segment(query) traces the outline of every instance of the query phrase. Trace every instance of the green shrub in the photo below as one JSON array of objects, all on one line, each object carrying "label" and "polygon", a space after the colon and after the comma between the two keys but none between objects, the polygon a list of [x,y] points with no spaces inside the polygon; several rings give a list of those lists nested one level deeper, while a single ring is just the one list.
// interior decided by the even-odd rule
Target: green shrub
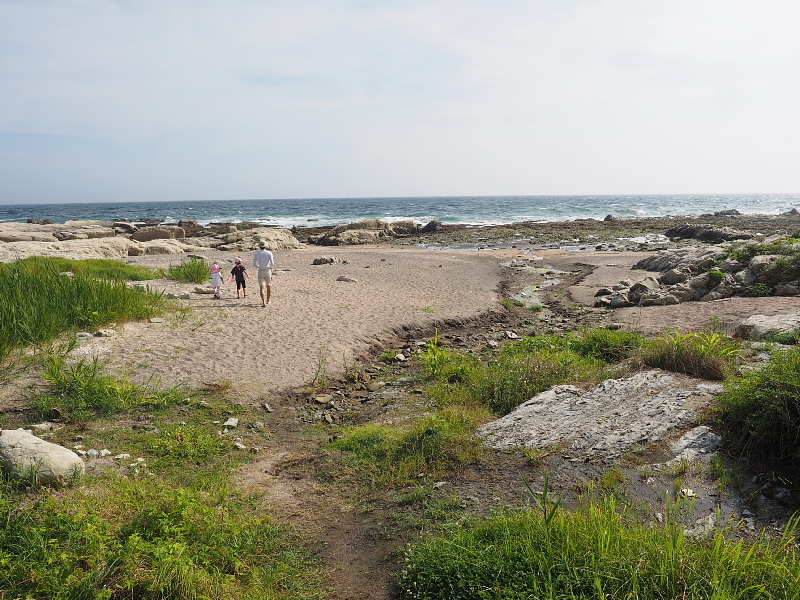
[{"label": "green shrub", "polygon": [[717,270],[710,270],[706,272],[709,278],[709,282],[711,286],[716,286],[720,284],[724,279],[726,274],[721,271]]},{"label": "green shrub", "polygon": [[795,347],[790,350],[777,353],[759,369],[747,372],[725,383],[726,391],[720,398],[726,441],[732,450],[755,455],[800,458],[800,348]]},{"label": "green shrub", "polygon": [[642,361],[649,366],[710,379],[721,380],[733,371],[737,360],[740,355],[740,349],[737,343],[723,335],[712,330],[683,334],[676,330],[671,330],[644,344],[641,351]]},{"label": "green shrub", "polygon": [[765,283],[758,283],[747,287],[748,294],[752,297],[767,297],[772,296],[774,290],[770,286]]},{"label": "green shrub", "polygon": [[707,539],[696,540],[685,537],[683,525],[670,510],[663,525],[645,526],[611,499],[568,512],[549,502],[539,508],[516,513],[506,512],[489,519],[476,519],[453,528],[448,534],[428,539],[409,548],[399,582],[400,596],[403,600],[550,599],[628,598],[642,600],[682,599],[691,600],[720,600],[762,598],[794,600],[800,587],[800,564],[796,551],[797,519],[793,519],[777,541],[763,537],[755,543],[732,539],[735,527],[715,532]]},{"label": "green shrub", "polygon": [[194,283],[204,283],[209,279],[210,275],[211,264],[204,259],[196,257],[192,257],[178,265],[170,265],[167,271],[167,276],[172,280]]}]

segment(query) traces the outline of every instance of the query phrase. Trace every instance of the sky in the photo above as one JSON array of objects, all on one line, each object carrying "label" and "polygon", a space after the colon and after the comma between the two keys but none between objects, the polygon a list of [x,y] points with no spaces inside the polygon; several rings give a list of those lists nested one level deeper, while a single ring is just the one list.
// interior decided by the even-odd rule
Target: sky
[{"label": "sky", "polygon": [[87,202],[338,197],[680,193],[797,193],[800,189],[800,7],[798,0],[303,0],[0,0],[0,203]]}]

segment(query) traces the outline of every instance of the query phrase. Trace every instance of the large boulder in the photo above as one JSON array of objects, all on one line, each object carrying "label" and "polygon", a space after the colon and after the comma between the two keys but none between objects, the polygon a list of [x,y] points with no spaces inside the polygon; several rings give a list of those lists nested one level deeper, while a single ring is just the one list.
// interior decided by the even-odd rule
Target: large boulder
[{"label": "large boulder", "polygon": [[28,479],[40,485],[62,486],[72,481],[84,473],[84,462],[76,453],[62,446],[48,442],[23,430],[1,430],[0,435],[0,467],[6,476],[14,480],[23,480]]},{"label": "large boulder", "polygon": [[787,314],[767,316],[765,315],[753,315],[738,325],[735,331],[735,336],[743,339],[760,340],[764,339],[769,333],[789,333],[795,331],[800,330],[800,312]]},{"label": "large boulder", "polygon": [[675,430],[695,420],[695,410],[711,403],[714,394],[722,392],[720,387],[659,371],[647,371],[622,379],[609,379],[588,391],[569,385],[556,386],[523,403],[508,415],[479,428],[478,435],[484,439],[484,445],[501,449],[559,447],[559,453],[571,458],[583,458],[604,459],[617,457],[636,446],[644,446],[664,438]]},{"label": "large boulder", "polygon": [[336,226],[327,232],[310,240],[319,245],[351,245],[377,243],[379,240],[419,234],[422,230],[429,231],[434,231],[441,225],[436,222],[431,222],[424,228],[409,220],[390,223],[375,219]]}]

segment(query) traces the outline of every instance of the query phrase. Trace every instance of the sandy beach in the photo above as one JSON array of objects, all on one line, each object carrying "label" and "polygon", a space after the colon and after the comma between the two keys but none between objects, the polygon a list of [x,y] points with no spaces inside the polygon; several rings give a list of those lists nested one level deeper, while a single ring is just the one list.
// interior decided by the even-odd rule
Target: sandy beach
[{"label": "sandy beach", "polygon": [[[167,292],[191,291],[191,299],[175,301],[187,311],[168,314],[162,323],[126,323],[115,336],[94,338],[78,349],[78,354],[97,357],[141,382],[154,377],[166,385],[183,384],[191,387],[232,381],[238,402],[255,403],[266,401],[277,393],[309,383],[321,368],[328,377],[340,377],[366,352],[401,348],[407,339],[503,310],[499,288],[510,260],[536,260],[542,267],[574,272],[579,265],[590,273],[565,286],[567,302],[585,308],[592,307],[596,290],[630,277],[644,278],[646,271],[631,271],[631,266],[647,254],[640,252],[582,252],[556,249],[440,250],[382,245],[277,251],[272,303],[262,309],[255,280],[249,281],[248,298],[236,299],[235,284],[226,283],[222,300],[193,292],[195,285],[163,280],[148,282],[155,289]],[[600,323],[615,322],[652,336],[670,326],[686,331],[699,330],[721,322],[730,334],[738,323],[753,314],[775,314],[796,310],[798,299],[791,297],[735,298],[712,302],[694,302],[671,306],[638,307],[596,312]],[[131,257],[126,262],[164,268],[183,259],[178,255]],[[206,259],[219,261],[226,274],[232,266],[235,252],[207,252]],[[314,258],[333,255],[342,263],[312,266]],[[242,254],[245,266],[251,265],[252,253]]]},{"label": "sandy beach", "polygon": [[[432,328],[448,320],[473,318],[488,310],[498,310],[497,287],[502,274],[497,255],[487,252],[439,251],[384,246],[327,249],[313,248],[275,252],[276,262],[272,303],[262,309],[255,279],[250,280],[247,299],[236,300],[235,284],[226,284],[222,300],[193,292],[190,300],[175,301],[190,311],[166,316],[163,323],[126,323],[113,338],[96,338],[78,350],[84,355],[97,356],[140,381],[154,376],[166,384],[182,383],[191,386],[230,380],[240,401],[258,402],[277,391],[302,385],[312,379],[322,359],[326,361],[328,376],[339,376],[354,359],[376,345],[390,348],[401,342],[404,329]],[[135,257],[125,261],[150,266],[166,266],[180,262],[180,255]],[[159,280],[150,283],[155,289],[173,292],[194,290],[195,285]],[[210,260],[219,260],[225,273],[233,266],[234,253],[212,252],[203,255]],[[314,258],[330,255],[347,262],[329,265],[311,265]],[[252,252],[241,256],[252,275]],[[340,276],[356,281],[337,281]]]}]

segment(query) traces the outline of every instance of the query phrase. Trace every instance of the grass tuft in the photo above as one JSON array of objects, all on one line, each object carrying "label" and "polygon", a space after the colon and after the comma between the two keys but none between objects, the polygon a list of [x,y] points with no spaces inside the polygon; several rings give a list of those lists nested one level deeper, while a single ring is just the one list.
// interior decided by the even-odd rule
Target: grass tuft
[{"label": "grass tuft", "polygon": [[210,275],[211,264],[203,258],[194,257],[190,257],[189,260],[185,261],[178,265],[170,265],[167,271],[167,276],[172,280],[194,283],[203,283],[207,281]]},{"label": "grass tuft", "polygon": [[715,380],[722,380],[733,372],[740,353],[740,347],[736,342],[725,336],[712,330],[683,334],[676,330],[669,330],[642,346],[641,357],[643,362],[649,366]]}]

